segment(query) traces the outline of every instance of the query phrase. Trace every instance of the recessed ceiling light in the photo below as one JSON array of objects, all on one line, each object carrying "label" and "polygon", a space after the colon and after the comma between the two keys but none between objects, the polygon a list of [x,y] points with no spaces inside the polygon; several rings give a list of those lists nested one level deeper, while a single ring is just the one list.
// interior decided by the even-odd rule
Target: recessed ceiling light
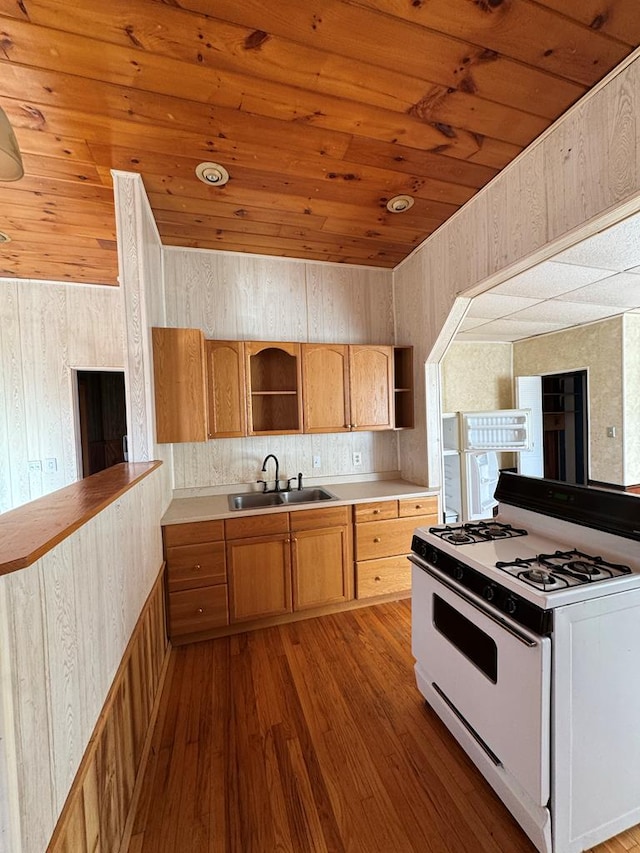
[{"label": "recessed ceiling light", "polygon": [[414,203],[414,199],[408,195],[399,195],[390,199],[386,205],[388,211],[395,213],[399,213],[404,212],[412,207]]},{"label": "recessed ceiling light", "polygon": [[11,237],[7,233],[0,231],[0,243],[4,243],[9,242],[11,241]]},{"label": "recessed ceiling light", "polygon": [[205,183],[214,186],[224,186],[228,181],[230,176],[225,167],[219,164],[211,162],[203,162],[198,165],[195,171],[198,178]]}]

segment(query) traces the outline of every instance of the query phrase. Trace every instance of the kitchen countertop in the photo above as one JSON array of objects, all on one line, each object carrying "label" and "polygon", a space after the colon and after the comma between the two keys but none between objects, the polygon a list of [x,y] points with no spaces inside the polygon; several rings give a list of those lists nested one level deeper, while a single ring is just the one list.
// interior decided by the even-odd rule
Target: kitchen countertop
[{"label": "kitchen countertop", "polygon": [[[395,499],[413,498],[438,495],[438,491],[401,479],[354,482],[323,483],[321,486],[336,496],[336,500],[324,501],[255,509],[251,510],[230,510],[228,504],[228,494],[211,495],[196,497],[174,498],[162,520],[163,525],[185,523],[252,515],[260,515],[309,509]],[[239,494],[240,489],[229,493]]]}]

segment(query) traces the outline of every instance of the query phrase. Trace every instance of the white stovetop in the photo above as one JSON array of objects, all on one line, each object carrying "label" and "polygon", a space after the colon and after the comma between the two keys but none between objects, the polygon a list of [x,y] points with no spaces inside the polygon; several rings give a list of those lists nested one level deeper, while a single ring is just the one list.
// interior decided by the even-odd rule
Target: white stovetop
[{"label": "white stovetop", "polygon": [[[499,515],[494,520],[528,530],[528,535],[457,546],[429,533],[427,528],[419,528],[421,538],[468,565],[529,601],[545,609],[600,597],[640,586],[640,548],[638,542],[502,504]],[[552,553],[557,550],[568,551],[572,549],[627,565],[632,569],[632,574],[551,591],[540,590],[496,567],[498,561],[510,562],[518,558],[526,559],[542,553]]]}]

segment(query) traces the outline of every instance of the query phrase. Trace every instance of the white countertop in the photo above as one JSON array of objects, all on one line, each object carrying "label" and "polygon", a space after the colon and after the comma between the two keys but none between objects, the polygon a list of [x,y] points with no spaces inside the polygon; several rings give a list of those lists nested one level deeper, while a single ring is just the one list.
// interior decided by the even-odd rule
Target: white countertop
[{"label": "white countertop", "polygon": [[[194,497],[174,498],[162,520],[162,525],[204,521],[250,515],[260,515],[284,512],[293,512],[305,509],[344,505],[392,499],[399,499],[437,495],[438,491],[401,479],[354,482],[323,483],[323,487],[336,496],[336,500],[288,505],[248,510],[229,510],[227,494],[207,495]],[[229,494],[236,494],[242,491],[241,487]]]}]

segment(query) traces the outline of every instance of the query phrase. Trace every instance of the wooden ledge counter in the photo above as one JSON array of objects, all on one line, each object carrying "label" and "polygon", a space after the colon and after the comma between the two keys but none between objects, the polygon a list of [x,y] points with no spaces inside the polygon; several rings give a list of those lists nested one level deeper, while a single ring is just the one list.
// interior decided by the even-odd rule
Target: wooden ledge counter
[{"label": "wooden ledge counter", "polygon": [[116,500],[138,482],[160,466],[162,461],[140,463],[121,463],[0,515],[0,576],[28,567]]}]

